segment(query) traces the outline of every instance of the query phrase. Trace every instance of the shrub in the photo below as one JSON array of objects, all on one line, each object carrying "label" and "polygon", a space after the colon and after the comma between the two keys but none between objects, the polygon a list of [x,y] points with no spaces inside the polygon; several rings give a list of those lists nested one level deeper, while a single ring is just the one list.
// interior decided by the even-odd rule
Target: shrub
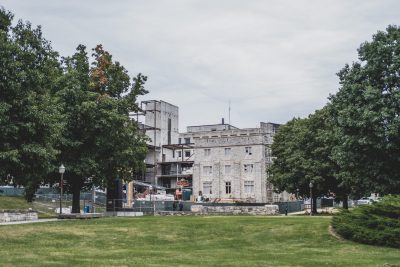
[{"label": "shrub", "polygon": [[386,246],[400,248],[400,195],[396,196],[385,196],[380,202],[376,202],[371,205],[360,206],[350,211],[344,209],[332,218],[332,226],[338,234],[347,239],[366,244]]}]

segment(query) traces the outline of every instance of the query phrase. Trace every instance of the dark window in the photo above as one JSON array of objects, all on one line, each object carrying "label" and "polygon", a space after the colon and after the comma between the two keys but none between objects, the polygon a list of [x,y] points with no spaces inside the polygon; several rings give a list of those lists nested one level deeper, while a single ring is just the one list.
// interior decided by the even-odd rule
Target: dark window
[{"label": "dark window", "polygon": [[185,151],[185,157],[190,157],[191,156],[191,152],[189,151]]},{"label": "dark window", "polygon": [[190,142],[190,138],[185,138],[185,144],[189,144]]},{"label": "dark window", "polygon": [[171,120],[172,119],[168,118],[168,145],[172,144],[171,143]]},{"label": "dark window", "polygon": [[231,194],[231,182],[227,182],[225,183],[226,185],[226,194]]}]

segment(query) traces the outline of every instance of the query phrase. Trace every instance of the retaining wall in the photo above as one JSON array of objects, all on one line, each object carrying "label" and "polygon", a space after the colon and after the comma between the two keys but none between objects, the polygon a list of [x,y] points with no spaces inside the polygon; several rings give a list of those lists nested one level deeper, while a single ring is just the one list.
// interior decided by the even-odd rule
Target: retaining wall
[{"label": "retaining wall", "polygon": [[7,211],[0,211],[0,223],[5,222],[24,221],[29,221],[38,220],[38,213],[35,211],[24,212],[22,211],[17,211],[9,210],[11,211],[5,210]]},{"label": "retaining wall", "polygon": [[194,213],[207,215],[208,214],[215,214],[238,215],[279,215],[279,209],[278,205],[251,206],[210,206],[196,205],[192,205],[190,210]]}]

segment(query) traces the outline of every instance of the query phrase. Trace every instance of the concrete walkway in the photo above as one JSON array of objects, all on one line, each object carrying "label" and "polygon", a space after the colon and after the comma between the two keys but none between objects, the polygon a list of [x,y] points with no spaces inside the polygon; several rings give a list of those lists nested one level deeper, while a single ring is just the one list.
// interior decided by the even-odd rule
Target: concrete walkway
[{"label": "concrete walkway", "polygon": [[8,222],[4,222],[0,223],[0,226],[4,225],[8,225],[23,224],[38,223],[42,222],[46,222],[59,221],[59,219],[55,218],[53,219],[41,219],[29,221],[18,221]]},{"label": "concrete walkway", "polygon": [[[338,212],[339,210],[335,208],[332,208],[328,207],[330,208],[317,209],[317,211],[318,213],[333,214]],[[303,210],[303,211],[288,213],[289,217],[291,215],[309,215],[309,211],[307,211]]]}]

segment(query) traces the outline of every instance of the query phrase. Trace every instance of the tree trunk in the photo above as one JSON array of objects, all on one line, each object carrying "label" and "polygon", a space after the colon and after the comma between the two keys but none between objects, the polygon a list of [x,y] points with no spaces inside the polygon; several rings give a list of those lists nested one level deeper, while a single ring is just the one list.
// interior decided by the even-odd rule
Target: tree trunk
[{"label": "tree trunk", "polygon": [[345,194],[343,197],[343,209],[348,209],[348,196]]},{"label": "tree trunk", "polygon": [[317,197],[313,196],[312,201],[313,205],[312,206],[312,214],[317,214]]},{"label": "tree trunk", "polygon": [[72,192],[73,196],[72,201],[72,213],[80,213],[80,196],[81,186],[78,184],[76,183],[72,185]]}]

